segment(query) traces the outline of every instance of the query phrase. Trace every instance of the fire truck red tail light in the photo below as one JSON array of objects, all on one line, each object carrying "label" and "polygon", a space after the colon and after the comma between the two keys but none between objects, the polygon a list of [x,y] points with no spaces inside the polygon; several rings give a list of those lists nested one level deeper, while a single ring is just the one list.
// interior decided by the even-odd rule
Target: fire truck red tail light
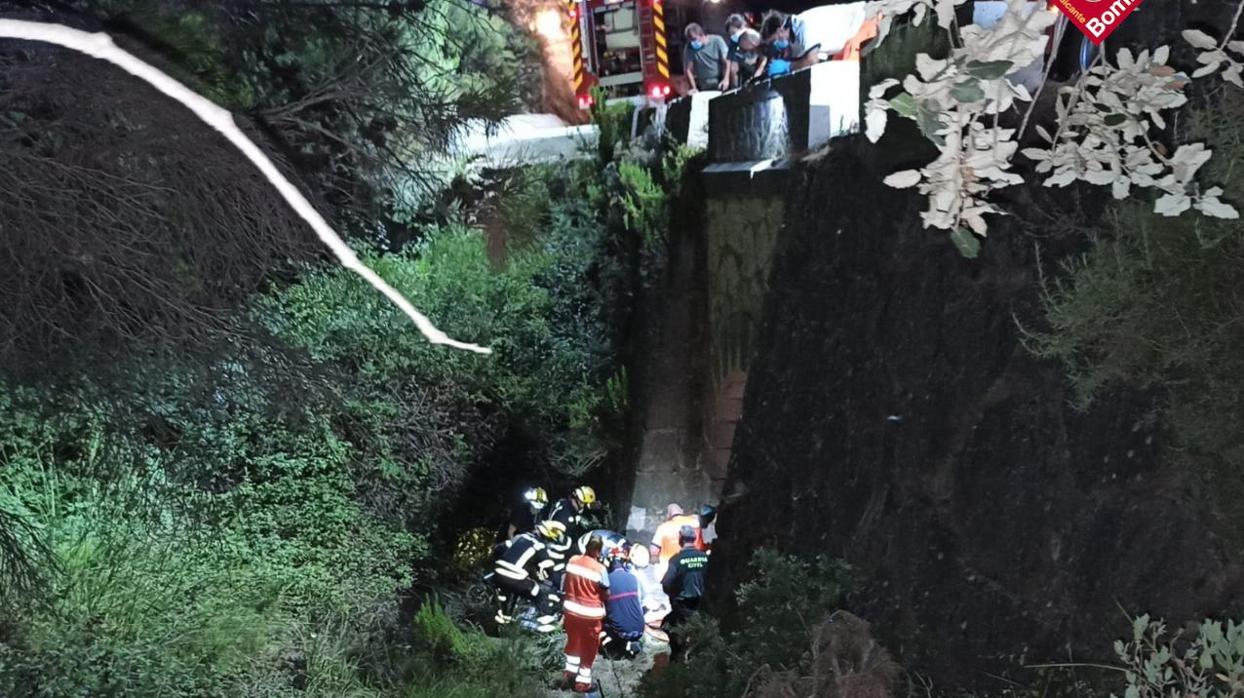
[{"label": "fire truck red tail light", "polygon": [[593,98],[589,95],[578,95],[578,106],[582,109],[586,109],[592,106],[593,102]]}]

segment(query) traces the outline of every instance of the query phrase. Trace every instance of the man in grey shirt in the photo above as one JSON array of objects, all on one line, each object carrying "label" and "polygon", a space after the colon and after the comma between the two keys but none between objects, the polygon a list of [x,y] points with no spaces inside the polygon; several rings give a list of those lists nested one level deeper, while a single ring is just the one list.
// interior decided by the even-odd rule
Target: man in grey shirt
[{"label": "man in grey shirt", "polygon": [[690,92],[694,93],[700,89],[713,90],[726,90],[729,85],[728,57],[729,49],[723,38],[716,35],[707,35],[699,23],[691,23],[686,26],[685,33],[687,44],[683,56],[684,72],[690,84]]}]

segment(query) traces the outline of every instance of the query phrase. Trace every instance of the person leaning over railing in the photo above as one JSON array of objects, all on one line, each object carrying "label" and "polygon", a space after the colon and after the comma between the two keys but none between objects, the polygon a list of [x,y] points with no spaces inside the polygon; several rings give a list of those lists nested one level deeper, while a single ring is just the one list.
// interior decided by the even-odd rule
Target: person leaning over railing
[{"label": "person leaning over railing", "polygon": [[689,83],[689,93],[694,93],[700,90],[726,90],[729,86],[729,48],[722,37],[715,35],[707,35],[699,23],[689,23],[685,29],[687,44],[683,56],[684,73]]},{"label": "person leaning over railing", "polygon": [[758,31],[748,28],[739,33],[736,49],[731,59],[732,87],[740,87],[755,79],[766,77],[768,60]]},{"label": "person leaning over railing", "polygon": [[777,12],[771,12],[764,19],[760,33],[764,44],[764,53],[767,59],[766,73],[767,77],[777,77],[812,65],[820,60],[819,45],[806,46],[806,27],[804,22],[795,16]]}]

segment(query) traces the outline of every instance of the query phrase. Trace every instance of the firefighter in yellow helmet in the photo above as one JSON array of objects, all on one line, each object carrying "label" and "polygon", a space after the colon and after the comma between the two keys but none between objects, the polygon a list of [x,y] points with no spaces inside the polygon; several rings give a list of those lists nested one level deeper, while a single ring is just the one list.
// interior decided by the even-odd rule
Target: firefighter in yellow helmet
[{"label": "firefighter in yellow helmet", "polygon": [[544,585],[550,578],[555,562],[549,551],[551,547],[565,544],[565,527],[556,521],[546,521],[537,525],[535,531],[523,532],[506,542],[495,562],[491,580],[497,590],[496,597],[498,604],[496,620],[499,624],[506,624],[514,619],[515,608],[519,600],[525,600],[530,604],[539,606],[542,595],[554,591]]},{"label": "firefighter in yellow helmet", "polygon": [[568,496],[557,501],[550,509],[546,520],[557,522],[564,526],[567,534],[564,544],[549,545],[549,554],[556,562],[552,577],[553,585],[560,586],[561,579],[572,544],[586,531],[583,519],[583,513],[597,504],[597,498],[594,489],[588,486],[576,487]]}]

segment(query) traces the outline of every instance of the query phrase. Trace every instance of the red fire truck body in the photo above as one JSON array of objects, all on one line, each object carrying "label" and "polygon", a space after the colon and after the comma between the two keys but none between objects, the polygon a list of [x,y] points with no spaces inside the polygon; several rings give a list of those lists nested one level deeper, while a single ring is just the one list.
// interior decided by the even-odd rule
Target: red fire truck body
[{"label": "red fire truck body", "polygon": [[671,94],[669,27],[667,23],[665,0],[567,0],[567,10],[574,61],[574,86],[579,106],[584,109],[592,105],[591,89],[599,85],[612,97],[642,96],[654,101],[662,101]]}]

